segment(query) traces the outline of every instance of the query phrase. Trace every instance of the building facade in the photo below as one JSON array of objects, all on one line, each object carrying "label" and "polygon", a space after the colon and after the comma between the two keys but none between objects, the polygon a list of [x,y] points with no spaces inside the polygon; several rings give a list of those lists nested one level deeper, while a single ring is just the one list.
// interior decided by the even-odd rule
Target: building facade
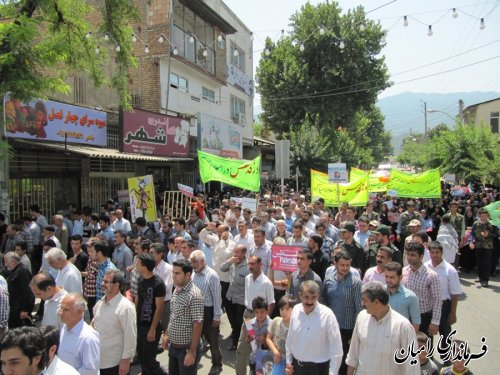
[{"label": "building facade", "polygon": [[[214,153],[239,158],[244,158],[243,147],[253,147],[253,78],[252,33],[222,1],[182,0],[151,0],[147,2],[136,0],[141,20],[133,26],[134,53],[138,62],[137,67],[130,71],[130,86],[134,108],[168,116],[169,120],[182,119],[184,124],[189,124],[188,139],[189,153],[181,157],[162,153],[151,154],[124,152],[123,116],[119,113],[117,93],[107,87],[95,88],[88,77],[77,73],[67,81],[72,87],[71,95],[53,95],[52,100],[90,110],[106,112],[106,140],[104,145],[95,146],[74,143],[69,137],[56,141],[9,138],[15,154],[5,167],[9,205],[4,204],[3,211],[9,211],[11,219],[17,219],[28,211],[29,205],[38,203],[46,216],[65,208],[67,203],[91,207],[95,210],[108,199],[116,199],[119,190],[127,190],[127,178],[149,174],[154,175],[157,193],[177,189],[177,182],[195,187],[199,183],[195,150],[200,147]],[[111,61],[107,68],[112,73],[113,65]],[[201,138],[206,132],[205,145]]]},{"label": "building facade", "polygon": [[494,99],[482,102],[472,105],[468,106],[464,109],[465,115],[475,122],[477,124],[486,124],[490,126],[493,133],[499,134],[500,120],[500,98]]}]

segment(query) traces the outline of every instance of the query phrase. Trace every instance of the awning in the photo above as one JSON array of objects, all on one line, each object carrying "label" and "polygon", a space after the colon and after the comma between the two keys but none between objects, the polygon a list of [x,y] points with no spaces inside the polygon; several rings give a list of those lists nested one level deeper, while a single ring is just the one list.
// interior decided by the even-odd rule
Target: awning
[{"label": "awning", "polygon": [[181,0],[181,2],[187,6],[197,14],[199,15],[211,24],[218,27],[224,34],[233,34],[238,31],[227,21],[222,17],[213,9],[202,0]]},{"label": "awning", "polygon": [[20,139],[16,139],[15,142],[29,145],[33,147],[42,147],[54,150],[73,153],[86,156],[93,158],[115,159],[143,161],[162,162],[185,162],[192,161],[192,158],[182,157],[176,157],[158,156],[130,153],[123,153],[116,149],[92,147],[57,143],[46,143],[38,141],[34,142]]}]

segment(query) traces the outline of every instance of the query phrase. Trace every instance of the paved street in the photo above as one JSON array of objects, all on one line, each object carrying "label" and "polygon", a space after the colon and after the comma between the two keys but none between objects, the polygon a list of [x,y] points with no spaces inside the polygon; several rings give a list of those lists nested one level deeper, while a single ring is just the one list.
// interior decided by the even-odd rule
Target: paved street
[{"label": "paved street", "polygon": [[[463,297],[458,304],[458,322],[452,327],[458,331],[455,337],[467,341],[472,353],[481,353],[481,338],[485,335],[488,348],[488,353],[482,358],[469,364],[469,368],[477,375],[495,375],[500,367],[500,325],[498,319],[500,308],[500,277],[498,276],[490,280],[490,285],[488,289],[482,288],[475,282],[476,274],[461,273],[461,281],[463,292]],[[221,346],[223,350],[224,366],[223,375],[234,375],[235,351],[224,350],[229,346],[228,336],[230,332],[229,323],[224,315],[221,324],[222,337]],[[198,374],[206,375],[211,367],[210,352],[202,357]],[[166,368],[168,364],[168,355],[166,351],[157,357]],[[132,372],[133,375],[140,374],[140,366],[135,366]]]}]

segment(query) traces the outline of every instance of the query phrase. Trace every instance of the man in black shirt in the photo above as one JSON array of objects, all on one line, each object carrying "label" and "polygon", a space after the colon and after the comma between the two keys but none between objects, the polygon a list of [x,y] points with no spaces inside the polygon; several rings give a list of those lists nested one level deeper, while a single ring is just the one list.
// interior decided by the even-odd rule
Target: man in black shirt
[{"label": "man in black shirt", "polygon": [[137,315],[137,346],[138,358],[144,375],[164,375],[165,373],[161,368],[159,363],[156,359],[157,349],[161,334],[161,328],[159,324],[163,311],[166,292],[164,281],[153,273],[155,265],[155,259],[153,255],[149,253],[144,253],[138,257],[136,265],[137,270],[142,276],[138,285],[138,297],[136,301]]},{"label": "man in black shirt", "polygon": [[363,275],[366,270],[365,267],[366,266],[364,249],[355,241],[353,237],[356,230],[355,222],[346,221],[344,225],[340,230],[342,240],[338,242],[338,246],[341,246],[344,250],[348,252],[352,260],[351,266],[360,270],[360,274]]},{"label": "man in black shirt", "polygon": [[311,251],[313,255],[313,261],[311,265],[311,269],[320,277],[322,281],[324,281],[326,269],[331,265],[327,257],[321,250],[323,243],[323,239],[320,235],[316,234],[312,234],[309,238],[308,243],[308,247]]}]

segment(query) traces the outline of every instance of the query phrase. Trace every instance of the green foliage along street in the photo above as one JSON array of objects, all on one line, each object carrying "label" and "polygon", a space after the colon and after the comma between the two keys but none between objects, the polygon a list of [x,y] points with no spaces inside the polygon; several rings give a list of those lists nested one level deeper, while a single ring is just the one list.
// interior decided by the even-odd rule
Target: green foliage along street
[{"label": "green foliage along street", "polygon": [[[268,38],[257,71],[258,92],[262,95],[262,109],[261,120],[266,128],[271,129],[281,138],[290,138],[295,161],[300,156],[300,164],[311,165],[319,161],[334,161],[340,158],[349,165],[361,165],[370,166],[391,153],[390,135],[384,131],[382,115],[374,105],[378,94],[389,85],[387,67],[380,53],[384,43],[384,32],[378,24],[366,18],[362,6],[342,14],[337,4],[332,4],[304,5],[300,11],[291,17],[292,32],[274,43]],[[306,151],[304,145],[308,142],[302,138],[309,129],[315,138],[316,148]]]}]

